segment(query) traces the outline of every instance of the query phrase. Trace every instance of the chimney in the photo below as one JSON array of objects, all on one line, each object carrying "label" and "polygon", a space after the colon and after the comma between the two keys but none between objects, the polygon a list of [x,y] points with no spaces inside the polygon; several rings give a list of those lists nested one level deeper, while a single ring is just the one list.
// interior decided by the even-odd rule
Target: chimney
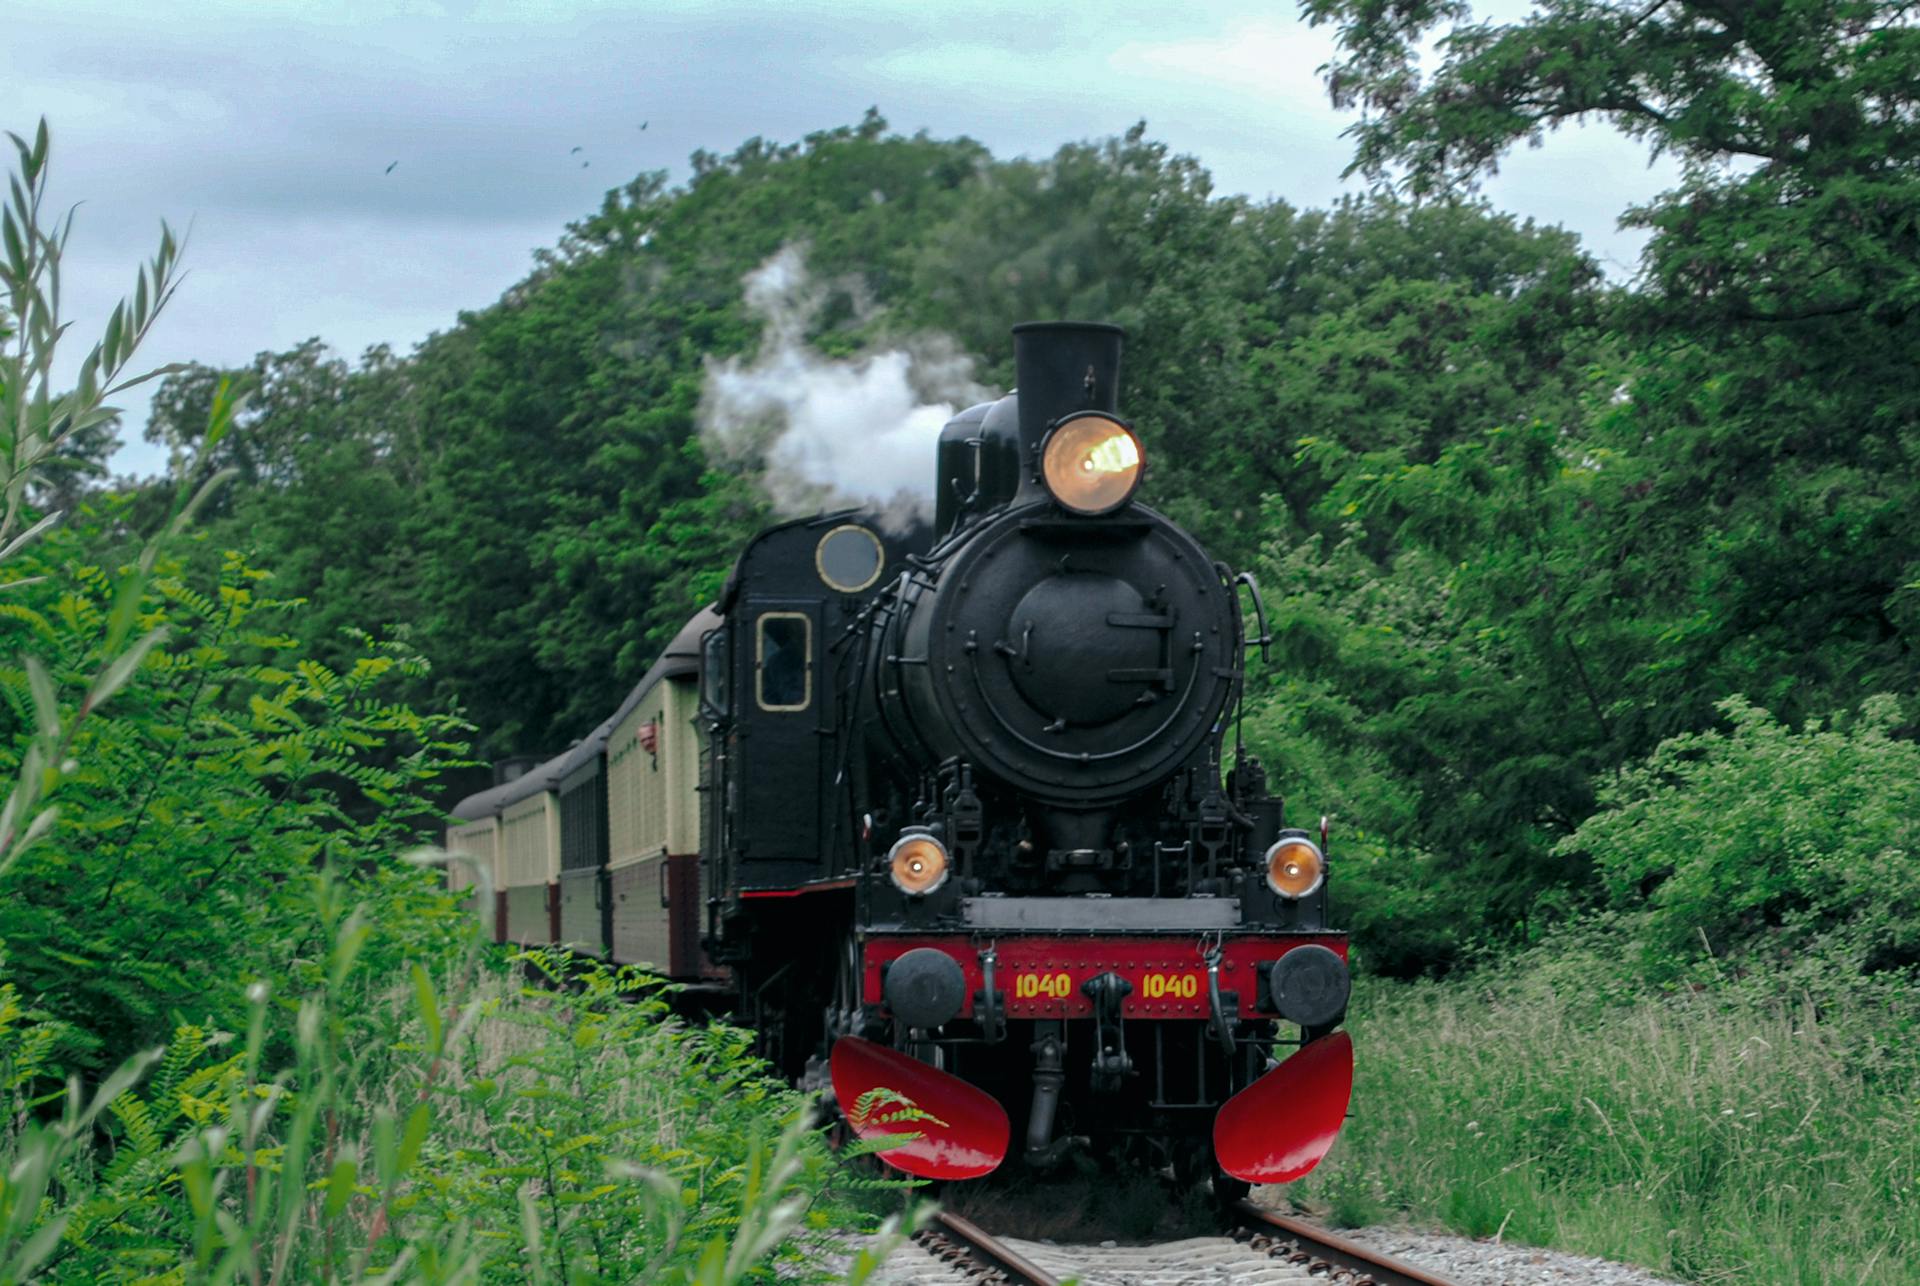
[{"label": "chimney", "polygon": [[1020,461],[1019,503],[1046,495],[1038,476],[1040,444],[1049,426],[1070,413],[1091,409],[1117,415],[1120,362],[1125,332],[1118,326],[1102,323],[1062,322],[1029,322],[1014,326]]}]

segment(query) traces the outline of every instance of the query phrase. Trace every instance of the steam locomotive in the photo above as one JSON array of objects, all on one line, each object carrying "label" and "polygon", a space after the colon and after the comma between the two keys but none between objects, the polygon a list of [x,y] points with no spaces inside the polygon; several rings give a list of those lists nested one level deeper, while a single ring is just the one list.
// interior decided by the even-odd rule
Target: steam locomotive
[{"label": "steam locomotive", "polygon": [[[915,1176],[969,1180],[999,1168],[1018,1134],[1024,1164],[1046,1169],[1080,1147],[1212,1184],[1224,1195],[1305,1175],[1329,1150],[1346,1114],[1352,1079],[1346,936],[1327,927],[1326,834],[1288,827],[1253,758],[1222,762],[1250,647],[1265,643],[1257,588],[1135,497],[1146,466],[1140,438],[1117,411],[1122,331],[1099,324],[1033,323],[1014,327],[1018,392],[958,414],[938,437],[935,521],[900,526],[858,509],[781,523],[748,542],[717,603],[691,620],[616,712],[569,751],[458,804],[447,845],[491,877],[494,934],[639,963],[730,1000],[770,1061],[797,1082],[830,1092],[856,1135],[888,1137],[882,1159]],[[1262,633],[1249,641],[1241,607],[1244,588]]]}]

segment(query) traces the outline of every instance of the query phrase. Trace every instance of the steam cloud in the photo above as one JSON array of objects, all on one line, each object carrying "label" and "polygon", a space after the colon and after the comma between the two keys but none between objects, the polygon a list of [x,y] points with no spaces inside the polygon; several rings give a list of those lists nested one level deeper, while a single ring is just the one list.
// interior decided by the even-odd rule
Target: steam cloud
[{"label": "steam cloud", "polygon": [[[712,459],[757,471],[759,482],[781,515],[798,516],[850,505],[865,505],[898,522],[913,516],[930,519],[934,508],[935,446],[939,430],[956,410],[995,395],[972,380],[973,360],[948,336],[918,336],[898,347],[848,360],[833,360],[808,347],[805,337],[810,324],[841,283],[821,282],[808,272],[802,250],[790,244],[744,278],[746,306],[766,322],[760,352],[751,359],[708,360],[699,416],[702,438]],[[852,289],[857,307],[865,301],[858,287]]]}]

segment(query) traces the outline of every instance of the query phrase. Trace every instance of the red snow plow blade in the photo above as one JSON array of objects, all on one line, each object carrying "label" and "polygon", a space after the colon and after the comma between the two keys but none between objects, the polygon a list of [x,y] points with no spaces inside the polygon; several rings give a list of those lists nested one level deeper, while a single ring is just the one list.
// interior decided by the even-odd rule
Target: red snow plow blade
[{"label": "red snow plow blade", "polygon": [[978,1178],[993,1171],[1005,1157],[1009,1140],[1008,1116],[999,1101],[976,1087],[896,1050],[853,1037],[836,1040],[830,1055],[831,1078],[841,1111],[859,1138],[914,1134],[920,1136],[875,1154],[890,1165],[918,1177],[947,1180]]},{"label": "red snow plow blade", "polygon": [[1284,1183],[1303,1177],[1325,1156],[1342,1126],[1351,1094],[1353,1074],[1353,1047],[1348,1033],[1340,1032],[1312,1041],[1224,1104],[1214,1122],[1214,1146],[1217,1163],[1229,1175],[1254,1184]]}]

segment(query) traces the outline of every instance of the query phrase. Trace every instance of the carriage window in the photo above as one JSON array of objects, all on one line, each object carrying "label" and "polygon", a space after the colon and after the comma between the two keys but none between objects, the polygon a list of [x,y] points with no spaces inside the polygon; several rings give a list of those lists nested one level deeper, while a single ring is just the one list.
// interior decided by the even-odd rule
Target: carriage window
[{"label": "carriage window", "polygon": [[712,712],[723,715],[730,712],[730,679],[725,629],[717,629],[707,634],[703,645],[704,653],[702,679],[705,703]]},{"label": "carriage window", "polygon": [[805,709],[810,703],[811,689],[810,620],[805,614],[794,612],[771,612],[759,616],[757,626],[757,700],[762,709],[773,711],[796,711]]}]

